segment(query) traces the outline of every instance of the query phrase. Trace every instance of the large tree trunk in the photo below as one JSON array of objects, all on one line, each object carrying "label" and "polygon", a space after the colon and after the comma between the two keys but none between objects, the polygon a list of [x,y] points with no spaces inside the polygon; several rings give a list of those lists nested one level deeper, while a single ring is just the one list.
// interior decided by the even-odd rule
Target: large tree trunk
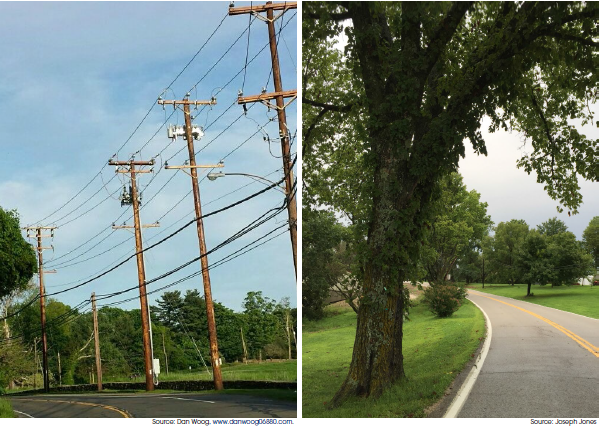
[{"label": "large tree trunk", "polygon": [[402,348],[404,304],[402,293],[394,295],[388,295],[384,300],[384,305],[369,305],[363,304],[359,307],[359,311],[353,355],[347,378],[333,399],[331,405],[336,407],[349,396],[378,396],[394,382],[404,377]]},{"label": "large tree trunk", "polygon": [[[414,262],[418,259],[423,223],[426,219],[433,187],[447,166],[437,164],[441,160],[431,158],[432,147],[420,140],[429,127],[421,126],[419,108],[422,98],[419,88],[421,76],[410,58],[417,55],[420,42],[418,32],[408,30],[420,28],[415,14],[411,12],[412,4],[404,4],[407,24],[403,37],[403,49],[400,69],[394,69],[386,58],[393,54],[390,50],[393,42],[385,15],[368,2],[348,2],[348,9],[354,25],[356,50],[366,95],[368,118],[367,123],[370,150],[366,160],[374,169],[373,183],[369,191],[372,198],[372,204],[367,237],[367,248],[362,257],[364,269],[363,294],[360,300],[355,341],[352,359],[347,377],[330,403],[331,408],[338,406],[349,396],[377,397],[389,386],[405,377],[402,352],[403,322],[408,297],[403,288],[403,281],[415,274]],[[389,94],[398,94],[392,100]]]},{"label": "large tree trunk", "polygon": [[404,378],[402,346],[403,334],[403,321],[408,297],[403,288],[403,281],[407,280],[413,261],[419,251],[418,245],[425,206],[424,201],[429,200],[433,184],[428,182],[418,183],[416,178],[407,173],[407,164],[395,156],[395,146],[391,130],[379,130],[382,132],[371,135],[377,157],[374,179],[375,189],[366,252],[364,259],[363,295],[360,300],[354,349],[348,374],[343,384],[330,403],[330,407],[337,407],[349,396],[377,397],[389,386]]}]

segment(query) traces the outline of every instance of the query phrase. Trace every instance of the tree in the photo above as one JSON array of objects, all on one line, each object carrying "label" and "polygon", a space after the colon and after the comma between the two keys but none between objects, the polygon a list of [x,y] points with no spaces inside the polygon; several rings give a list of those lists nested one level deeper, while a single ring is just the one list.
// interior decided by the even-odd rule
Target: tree
[{"label": "tree", "polygon": [[586,252],[581,244],[576,239],[575,235],[570,232],[562,232],[549,237],[549,249],[550,259],[553,266],[553,273],[551,280],[553,286],[557,286],[563,284],[571,284],[579,279],[593,273],[593,259],[591,255]]},{"label": "tree", "polygon": [[584,246],[587,251],[594,259],[595,269],[598,269],[599,265],[599,216],[595,216],[589,223],[589,225],[585,229],[583,233],[583,240]]},{"label": "tree", "polygon": [[303,315],[309,319],[315,319],[323,317],[323,309],[331,287],[336,281],[336,275],[333,271],[326,269],[333,260],[335,247],[340,243],[341,235],[341,230],[333,213],[322,210],[312,210],[307,207],[303,207],[303,259],[302,282],[302,297]]},{"label": "tree", "polygon": [[[479,129],[483,116],[492,118],[492,130],[513,128],[532,140],[534,151],[519,162],[528,173],[534,171],[549,195],[574,212],[581,201],[576,174],[588,180],[598,180],[598,145],[566,124],[569,117],[592,121],[593,114],[585,113],[586,103],[598,100],[598,3],[566,2],[557,3],[539,2],[451,2],[306,2],[303,11],[303,169],[312,202],[327,205],[348,215],[365,239],[356,241],[363,266],[363,297],[360,303],[353,356],[346,379],[330,404],[335,407],[350,396],[378,396],[394,382],[405,379],[402,350],[403,322],[407,298],[402,281],[417,278],[425,225],[432,220],[436,183],[456,168],[465,151],[464,140],[469,140],[477,153],[486,154],[486,146]],[[344,57],[335,46],[335,38],[344,32],[348,38]]]},{"label": "tree", "polygon": [[260,357],[263,352],[264,347],[273,342],[278,331],[280,322],[274,312],[276,309],[276,302],[268,297],[263,297],[262,292],[248,292],[243,304],[244,310],[244,329],[245,339],[250,356]]},{"label": "tree", "polygon": [[537,226],[537,230],[542,234],[548,236],[552,236],[559,233],[567,232],[568,230],[567,225],[556,217],[553,218]]},{"label": "tree", "polygon": [[492,222],[486,211],[487,204],[479,201],[480,195],[474,190],[468,192],[459,173],[451,173],[440,181],[441,195],[436,204],[433,226],[427,225],[428,230],[425,235],[425,244],[422,250],[422,262],[425,266],[427,274],[426,278],[430,283],[439,284],[445,283],[447,277],[456,266],[460,256],[467,254],[487,234]]},{"label": "tree", "polygon": [[27,288],[28,283],[31,278],[37,271],[36,257],[32,248],[22,237],[19,225],[19,218],[16,210],[6,211],[0,208],[0,298],[7,296],[13,291]]},{"label": "tree", "polygon": [[516,265],[521,272],[522,277],[527,283],[527,291],[526,296],[531,296],[531,283],[546,284],[553,277],[553,268],[548,249],[548,237],[544,235],[538,230],[530,230],[516,251]]},{"label": "tree", "polygon": [[518,251],[529,230],[527,223],[523,220],[516,220],[514,219],[508,222],[500,222],[495,229],[493,259],[496,269],[496,276],[499,281],[509,283],[513,286],[519,280],[521,275],[520,266],[517,264],[518,260]]}]

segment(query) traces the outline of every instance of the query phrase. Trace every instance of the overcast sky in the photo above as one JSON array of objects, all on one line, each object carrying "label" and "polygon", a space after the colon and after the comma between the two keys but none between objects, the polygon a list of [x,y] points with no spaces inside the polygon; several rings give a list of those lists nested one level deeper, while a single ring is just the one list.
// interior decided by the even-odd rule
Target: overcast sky
[{"label": "overcast sky", "polygon": [[[56,268],[57,273],[44,276],[49,295],[73,286],[132,255],[136,246],[131,231],[111,228],[112,223],[133,225],[131,206],[122,207],[117,199],[128,179],[106,163],[119,149],[115,159],[128,160],[134,153],[138,161],[157,157],[154,173],[137,176],[143,194],[141,222],[147,225],[160,220],[161,227],[142,230],[146,248],[194,218],[190,177],[181,171],[160,169],[167,159],[170,165],[182,165],[188,158],[184,140],[170,141],[163,123],[175,110],[156,105],[157,97],[182,99],[191,88],[191,99],[207,100],[216,95],[218,105],[198,111],[194,123],[206,127],[206,135],[196,145],[198,164],[215,164],[225,159],[225,172],[255,174],[277,182],[283,175],[277,120],[275,112],[260,104],[250,105],[247,116],[236,102],[239,89],[250,95],[274,91],[266,23],[252,17],[248,38],[249,15],[227,16],[229,2],[42,2],[0,2],[0,112],[0,207],[19,210],[22,225],[38,224],[59,226],[53,240],[45,239],[44,244],[55,247],[43,253],[47,269]],[[296,287],[289,235],[284,227],[266,238],[285,233],[252,251],[211,270],[213,299],[239,312],[247,291],[258,291],[278,301],[287,296],[296,307]],[[204,220],[208,249],[212,249],[255,219],[283,202],[284,194],[274,189],[237,207]],[[199,256],[196,228],[192,226],[145,254],[147,281]],[[204,215],[246,197],[265,187],[245,176],[232,176],[199,183]],[[73,306],[90,297],[137,286],[137,267],[134,259],[111,273],[85,286],[53,297]],[[284,90],[296,89],[297,36],[296,13],[294,9],[275,22]],[[285,212],[208,257],[212,264],[288,222]],[[201,269],[198,262],[147,287],[150,293]],[[98,303],[133,298],[121,308],[140,308],[136,290]],[[200,275],[166,290],[203,289]],[[288,126],[296,134],[296,101],[287,108]],[[167,91],[163,92],[216,30],[215,34]],[[183,124],[183,112],[177,111],[166,123]],[[72,202],[65,204],[92,179],[92,183]],[[164,292],[149,295],[151,304]],[[291,152],[297,153],[294,138]],[[236,2],[237,7],[251,2]]]},{"label": "overcast sky", "polygon": [[[466,158],[459,161],[459,170],[469,191],[474,189],[482,195],[480,200],[488,203],[488,212],[496,226],[501,222],[506,222],[512,219],[524,219],[532,229],[554,216],[563,221],[580,241],[582,237],[582,233],[592,218],[599,215],[599,183],[587,182],[580,178],[581,192],[583,196],[583,203],[577,215],[569,216],[567,208],[560,214],[557,209],[558,204],[547,195],[543,184],[537,183],[535,172],[529,175],[523,170],[517,168],[516,163],[523,154],[533,152],[530,144],[524,146],[523,137],[518,132],[510,133],[501,130],[492,134],[487,131],[490,121],[486,118],[482,131],[489,156],[479,156],[474,153],[470,143],[466,142]],[[599,132],[597,126],[577,126],[577,128],[589,138],[599,139]],[[596,112],[600,111],[596,105]]]}]

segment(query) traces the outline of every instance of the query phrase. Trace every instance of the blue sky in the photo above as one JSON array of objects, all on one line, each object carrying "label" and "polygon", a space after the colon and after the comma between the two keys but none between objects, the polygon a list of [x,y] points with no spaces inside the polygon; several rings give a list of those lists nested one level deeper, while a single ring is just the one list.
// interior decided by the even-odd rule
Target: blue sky
[{"label": "blue sky", "polygon": [[[188,159],[184,140],[169,141],[164,123],[183,124],[183,112],[155,104],[160,94],[165,99],[182,99],[191,88],[191,99],[207,100],[216,95],[218,105],[197,111],[194,123],[206,127],[205,137],[195,143],[198,164],[215,164],[225,158],[224,172],[256,174],[277,182],[283,174],[276,113],[259,104],[250,106],[246,116],[235,102],[244,80],[244,95],[259,94],[264,86],[268,92],[274,92],[266,23],[252,17],[248,38],[249,15],[226,17],[229,2],[23,2],[0,2],[0,135],[0,207],[18,210],[23,226],[41,221],[45,225],[58,225],[54,239],[43,242],[55,248],[44,252],[45,266],[58,272],[44,276],[49,295],[71,287],[134,253],[134,235],[127,230],[112,230],[111,223],[131,225],[132,207],[122,207],[117,198],[128,179],[106,163],[117,152],[116,160],[128,160],[134,153],[137,160],[157,159],[154,173],[137,176],[143,195],[141,221],[146,225],[159,220],[162,227],[143,229],[145,246],[151,245],[194,218],[190,178],[184,172],[159,168],[168,159],[170,165],[181,165]],[[282,234],[258,248],[210,271],[214,300],[240,312],[245,293],[258,290],[278,301],[287,296],[296,307],[296,287],[289,234],[282,228],[272,235]],[[285,194],[272,190],[235,208],[204,220],[208,249],[213,248],[259,216],[282,203]],[[191,226],[145,255],[147,279],[152,279],[199,255],[195,225]],[[204,213],[219,209],[265,187],[244,176],[228,176],[215,181],[201,180],[200,189]],[[90,297],[91,293],[108,294],[138,285],[134,258],[105,277],[54,298],[73,306]],[[295,9],[275,22],[284,90],[296,89],[297,33]],[[208,257],[211,264],[288,222],[285,211],[275,218]],[[149,293],[200,269],[199,262],[148,286]],[[166,290],[203,289],[200,275]],[[287,108],[287,122],[293,136],[296,132],[296,101]],[[209,42],[171,86],[167,88],[220,24]],[[99,301],[99,305],[138,296],[136,290],[109,300]],[[122,309],[140,308],[138,298],[121,305]],[[52,215],[99,173],[79,196]],[[151,304],[163,293],[150,294]],[[294,138],[291,152],[296,153],[297,142]],[[209,172],[199,169],[199,178]],[[237,7],[251,2],[236,2]],[[248,63],[244,74],[248,48]]]}]

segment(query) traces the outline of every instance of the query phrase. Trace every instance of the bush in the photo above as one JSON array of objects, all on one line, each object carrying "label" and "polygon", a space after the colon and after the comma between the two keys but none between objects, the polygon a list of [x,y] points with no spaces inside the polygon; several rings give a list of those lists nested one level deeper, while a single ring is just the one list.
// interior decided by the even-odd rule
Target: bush
[{"label": "bush", "polygon": [[424,298],[430,310],[439,317],[448,317],[458,310],[467,294],[464,286],[448,285],[436,285],[424,290]]}]

